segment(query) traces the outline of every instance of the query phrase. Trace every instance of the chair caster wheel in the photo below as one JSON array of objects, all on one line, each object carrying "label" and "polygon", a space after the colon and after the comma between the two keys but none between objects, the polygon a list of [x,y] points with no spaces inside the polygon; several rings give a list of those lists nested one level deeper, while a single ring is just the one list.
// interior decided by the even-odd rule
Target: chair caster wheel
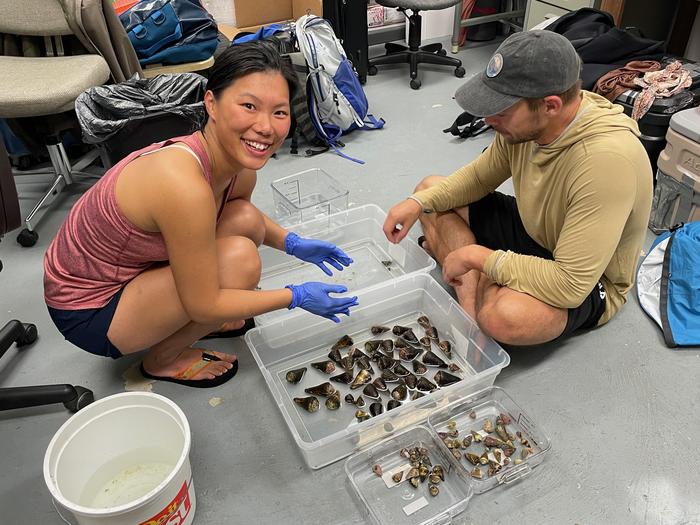
[{"label": "chair caster wheel", "polygon": [[29,345],[35,342],[38,336],[37,328],[34,324],[28,323],[27,324],[23,324],[24,332],[16,341],[17,346],[20,347]]},{"label": "chair caster wheel", "polygon": [[443,48],[437,51],[437,53],[438,56],[443,56],[443,57],[447,55],[447,51]]},{"label": "chair caster wheel", "polygon": [[457,78],[463,78],[466,72],[464,68],[460,66],[461,67],[456,68],[454,73]]},{"label": "chair caster wheel", "polygon": [[371,65],[368,67],[367,74],[370,76],[375,76],[378,72],[377,66]]},{"label": "chair caster wheel", "polygon": [[35,231],[31,231],[25,228],[19,233],[17,237],[17,241],[21,246],[26,247],[31,247],[35,245],[38,239],[38,235]]},{"label": "chair caster wheel", "polygon": [[410,87],[415,90],[418,90],[421,86],[421,81],[417,79],[412,79],[410,82]]}]

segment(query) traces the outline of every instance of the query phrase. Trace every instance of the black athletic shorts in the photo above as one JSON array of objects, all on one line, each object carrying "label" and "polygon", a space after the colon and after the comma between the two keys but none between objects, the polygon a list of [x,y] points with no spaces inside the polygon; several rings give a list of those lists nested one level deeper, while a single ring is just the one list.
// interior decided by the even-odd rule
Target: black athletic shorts
[{"label": "black athletic shorts", "polygon": [[109,357],[116,359],[122,357],[121,353],[108,338],[107,333],[116,310],[120,298],[124,288],[122,288],[112,297],[106,305],[100,308],[77,310],[66,310],[47,307],[51,318],[65,339],[84,350],[97,355]]},{"label": "black athletic shorts", "polygon": [[[509,250],[519,254],[535,256],[547,259],[553,260],[553,254],[541,246],[530,237],[524,227],[518,211],[515,198],[495,191],[480,200],[469,205],[469,214],[470,228],[476,237],[477,243],[494,250]],[[595,326],[605,310],[606,304],[606,294],[603,286],[599,281],[586,298],[577,308],[568,308],[568,317],[565,329],[557,339],[561,339],[567,337],[577,330],[591,328]]]}]

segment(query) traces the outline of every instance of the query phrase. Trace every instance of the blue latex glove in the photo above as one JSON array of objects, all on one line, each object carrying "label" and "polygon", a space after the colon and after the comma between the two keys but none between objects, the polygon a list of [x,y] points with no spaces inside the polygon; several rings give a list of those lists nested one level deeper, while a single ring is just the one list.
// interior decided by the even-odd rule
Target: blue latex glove
[{"label": "blue latex glove", "polygon": [[350,297],[331,297],[329,293],[343,293],[347,292],[347,287],[340,285],[335,285],[318,282],[309,282],[299,285],[288,285],[284,288],[289,288],[292,292],[292,301],[288,307],[289,310],[299,307],[307,311],[333,321],[338,324],[340,321],[336,314],[350,315],[349,308],[358,305],[358,301],[356,296]]},{"label": "blue latex glove", "polygon": [[347,254],[333,244],[325,241],[313,239],[308,239],[300,237],[295,232],[289,232],[285,239],[285,249],[286,253],[304,261],[315,264],[325,273],[329,276],[332,276],[332,272],[325,264],[332,265],[337,271],[342,271],[344,266],[349,266],[353,261]]}]

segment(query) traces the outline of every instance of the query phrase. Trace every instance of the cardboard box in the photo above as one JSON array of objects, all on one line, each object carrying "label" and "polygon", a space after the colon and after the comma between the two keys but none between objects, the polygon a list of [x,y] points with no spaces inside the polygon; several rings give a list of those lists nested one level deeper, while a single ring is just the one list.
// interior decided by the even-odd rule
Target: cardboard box
[{"label": "cardboard box", "polygon": [[322,17],[322,0],[276,0],[273,2],[269,2],[257,0],[235,0],[234,3],[237,27],[243,29],[248,29],[252,27],[258,27],[262,25],[299,18],[308,12]]},{"label": "cardboard box", "polygon": [[292,0],[292,17],[296,19],[308,13],[323,17],[323,0]]}]

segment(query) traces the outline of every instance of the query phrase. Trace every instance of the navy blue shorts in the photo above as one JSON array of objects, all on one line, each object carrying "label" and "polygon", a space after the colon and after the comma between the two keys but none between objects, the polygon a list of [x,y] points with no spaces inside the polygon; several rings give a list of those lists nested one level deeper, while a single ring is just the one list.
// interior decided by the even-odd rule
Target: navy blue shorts
[{"label": "navy blue shorts", "polygon": [[108,357],[115,359],[122,357],[122,353],[114,346],[108,338],[107,333],[123,290],[122,287],[109,301],[106,305],[100,308],[77,310],[65,310],[48,307],[49,315],[65,339],[82,349],[96,355]]},{"label": "navy blue shorts", "polygon": [[[470,229],[474,234],[478,244],[494,250],[506,250],[525,255],[530,255],[550,260],[554,259],[553,254],[531,238],[525,229],[519,214],[515,198],[495,191],[480,200],[469,205],[469,213]],[[605,310],[606,304],[606,294],[603,285],[598,281],[582,304],[575,308],[568,309],[567,325],[558,339],[567,337],[577,330],[591,328],[595,326]]]}]

